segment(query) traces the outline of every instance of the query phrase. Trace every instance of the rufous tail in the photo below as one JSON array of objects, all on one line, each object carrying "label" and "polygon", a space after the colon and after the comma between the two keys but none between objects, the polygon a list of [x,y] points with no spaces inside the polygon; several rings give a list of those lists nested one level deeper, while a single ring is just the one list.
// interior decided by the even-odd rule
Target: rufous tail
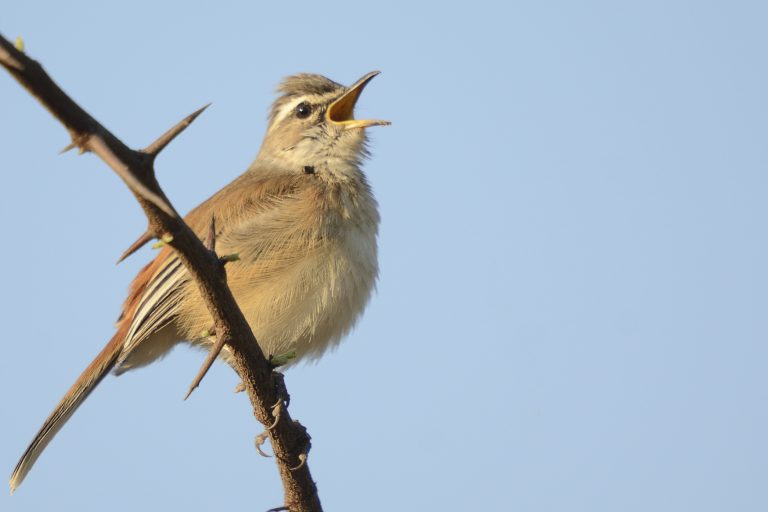
[{"label": "rufous tail", "polygon": [[11,494],[20,485],[36,461],[48,444],[82,403],[114,366],[119,356],[123,346],[124,333],[118,332],[82,373],[61,400],[42,426],[20,459],[10,479],[10,488]]}]

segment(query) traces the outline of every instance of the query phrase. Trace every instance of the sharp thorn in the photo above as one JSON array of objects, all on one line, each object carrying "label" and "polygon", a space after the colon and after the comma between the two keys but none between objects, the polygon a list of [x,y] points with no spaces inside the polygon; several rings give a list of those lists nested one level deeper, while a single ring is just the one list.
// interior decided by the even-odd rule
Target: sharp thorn
[{"label": "sharp thorn", "polygon": [[221,352],[226,342],[226,337],[219,337],[214,345],[213,345],[201,367],[190,386],[187,397],[191,394],[194,389],[198,387],[200,383],[211,367],[213,363]]},{"label": "sharp thorn", "polygon": [[119,264],[142,247],[152,239],[153,237],[149,232],[145,232],[127,249],[122,253],[116,264]]},{"label": "sharp thorn", "polygon": [[77,146],[75,142],[72,142],[66,146],[61,150],[60,150],[58,154],[61,155],[73,149]]},{"label": "sharp thorn", "polygon": [[153,158],[157,156],[172,140],[182,132],[204,111],[212,104],[208,102],[208,104],[197,110],[183,119],[174,126],[168,130],[152,143],[142,151]]},{"label": "sharp thorn", "polygon": [[216,216],[212,215],[210,225],[209,223],[209,228],[204,244],[207,249],[215,253],[216,233],[216,228],[215,217]]}]

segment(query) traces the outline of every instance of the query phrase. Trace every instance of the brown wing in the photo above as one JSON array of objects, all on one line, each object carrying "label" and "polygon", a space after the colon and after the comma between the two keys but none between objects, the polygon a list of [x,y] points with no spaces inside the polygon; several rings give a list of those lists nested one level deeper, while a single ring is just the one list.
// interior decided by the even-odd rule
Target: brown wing
[{"label": "brown wing", "polygon": [[[148,337],[173,321],[183,305],[185,294],[190,292],[190,287],[185,286],[189,278],[186,270],[171,247],[165,246],[155,259],[141,270],[131,284],[128,296],[123,307],[123,312],[118,322],[118,329],[124,336],[123,350],[118,365],[123,361],[134,348]],[[247,172],[190,212],[184,219],[190,227],[201,239],[205,236],[212,217],[216,220],[217,238],[223,237],[243,223],[274,208],[288,197],[292,197],[301,186],[308,183],[307,178],[301,175],[288,175],[261,177],[252,172]]]}]

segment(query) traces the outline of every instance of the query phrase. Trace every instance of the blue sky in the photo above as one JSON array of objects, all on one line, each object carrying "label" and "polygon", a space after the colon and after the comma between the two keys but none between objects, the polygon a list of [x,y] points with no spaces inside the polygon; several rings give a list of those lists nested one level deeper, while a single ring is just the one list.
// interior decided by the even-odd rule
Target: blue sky
[{"label": "blue sky", "polygon": [[[362,321],[335,354],[287,373],[292,415],[306,425],[314,439],[309,461],[326,510],[757,511],[768,510],[768,345],[768,247],[765,234],[768,138],[767,7],[761,2],[629,2],[443,3],[218,3],[129,3],[72,2],[13,2],[3,9],[0,31],[7,37],[24,36],[28,51],[86,109],[133,147],[144,146],[180,118],[211,100],[214,104],[157,162],[159,180],[178,209],[185,212],[243,171],[258,151],[275,85],[284,75],[310,70],[349,84],[371,69],[383,70],[360,99],[359,115],[393,120],[393,126],[371,130],[373,157],[365,166],[381,206],[381,274],[378,290]],[[95,157],[56,153],[69,142],[65,131],[8,76],[0,76],[0,215],[5,221],[0,268],[4,357],[0,358],[0,467],[7,475],[48,412],[109,337],[129,280],[153,254],[147,248],[116,268],[113,261],[146,226],[142,214],[121,182]],[[106,380],[61,432],[13,498],[0,492],[0,510],[221,510],[244,505],[260,511],[281,504],[281,489],[273,462],[257,456],[252,440],[260,431],[230,369],[218,364],[187,403],[181,399],[205,354],[182,348],[150,368]]]}]

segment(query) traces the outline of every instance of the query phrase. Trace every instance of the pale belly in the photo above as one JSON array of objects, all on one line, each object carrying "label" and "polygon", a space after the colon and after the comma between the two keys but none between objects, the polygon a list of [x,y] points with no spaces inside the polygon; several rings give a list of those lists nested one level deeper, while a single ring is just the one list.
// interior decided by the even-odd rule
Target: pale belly
[{"label": "pale belly", "polygon": [[[233,273],[229,282],[234,295],[266,356],[278,356],[294,351],[296,356],[292,363],[305,359],[317,359],[328,349],[337,345],[358,320],[371,296],[378,273],[377,254],[375,234],[365,235],[356,229],[348,234],[343,242],[322,248],[282,269],[273,278],[249,280],[247,269]],[[209,345],[211,341],[193,335],[205,330],[208,317],[207,311],[200,310],[184,318],[183,332],[197,345]]]},{"label": "pale belly", "polygon": [[[267,252],[256,257],[227,264],[228,284],[254,333],[266,357],[295,353],[295,357],[289,364],[318,358],[327,350],[337,345],[358,320],[371,296],[378,273],[376,229],[366,231],[350,225],[344,236],[299,255],[293,254],[290,258]],[[212,320],[202,300],[184,300],[173,321],[163,329],[137,344],[120,364],[118,373],[148,364],[166,354],[177,342],[186,341],[206,349],[216,340],[202,334],[213,330]],[[195,283],[186,281],[184,294],[199,294]],[[231,357],[226,347],[221,356],[226,360]]]}]

